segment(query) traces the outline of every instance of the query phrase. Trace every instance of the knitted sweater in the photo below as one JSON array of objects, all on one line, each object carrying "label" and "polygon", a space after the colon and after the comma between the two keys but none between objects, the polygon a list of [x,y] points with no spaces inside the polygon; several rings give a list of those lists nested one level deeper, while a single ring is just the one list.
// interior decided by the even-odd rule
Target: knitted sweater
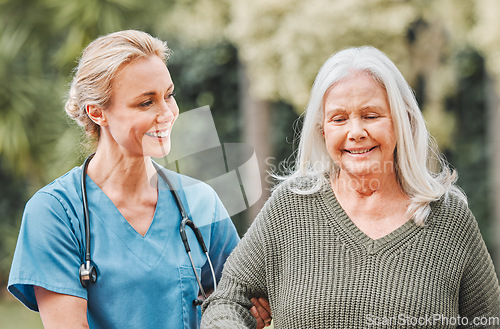
[{"label": "knitted sweater", "polygon": [[275,328],[319,328],[394,328],[411,327],[456,328],[463,324],[481,324],[481,328],[500,328],[500,288],[491,259],[480,233],[475,219],[465,204],[453,196],[433,203],[432,210],[425,227],[419,227],[410,221],[384,237],[372,240],[354,225],[339,204],[329,186],[312,195],[297,195],[283,183],[272,195],[226,263],[218,289],[203,305],[202,328],[255,328],[256,322],[249,310],[252,304],[248,299],[254,296],[265,296],[270,301]]}]

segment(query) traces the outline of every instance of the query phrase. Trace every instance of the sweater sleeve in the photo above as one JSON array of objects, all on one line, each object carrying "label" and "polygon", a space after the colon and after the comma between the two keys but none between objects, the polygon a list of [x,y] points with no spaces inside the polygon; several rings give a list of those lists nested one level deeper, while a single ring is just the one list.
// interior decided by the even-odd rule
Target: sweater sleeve
[{"label": "sweater sleeve", "polygon": [[469,251],[463,275],[460,283],[459,302],[459,313],[462,318],[467,318],[470,325],[475,321],[479,321],[480,324],[490,328],[485,321],[493,321],[491,328],[496,327],[500,318],[500,288],[499,284],[492,261],[473,215],[469,212],[471,219],[469,227],[466,228],[467,232],[467,246]]},{"label": "sweater sleeve", "polygon": [[261,211],[225,264],[222,277],[216,292],[212,294],[202,306],[203,317],[202,317],[201,328],[207,329],[212,328],[225,328],[229,329],[238,328],[256,328],[256,321],[250,311],[252,304],[249,298],[256,297],[267,297],[266,283],[265,248],[263,244],[263,237],[265,233],[264,217],[265,219],[264,211]]}]

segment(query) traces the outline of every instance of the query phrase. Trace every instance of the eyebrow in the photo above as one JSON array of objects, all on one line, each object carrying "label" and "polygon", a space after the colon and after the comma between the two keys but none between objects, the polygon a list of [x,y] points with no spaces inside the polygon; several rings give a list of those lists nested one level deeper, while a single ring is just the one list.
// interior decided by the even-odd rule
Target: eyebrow
[{"label": "eyebrow", "polygon": [[370,105],[366,106],[362,108],[361,107],[361,111],[366,112],[366,111],[375,110],[382,111],[386,110],[381,106],[375,105]]},{"label": "eyebrow", "polygon": [[[370,105],[360,108],[360,111],[362,114],[369,113],[370,111],[374,111],[381,114],[386,112],[385,108],[384,107],[376,105]],[[346,108],[342,107],[333,107],[335,108],[328,109],[324,108],[324,114],[325,118],[328,116],[333,115],[344,114],[348,112]],[[390,112],[390,108],[388,112],[389,114]]]},{"label": "eyebrow", "polygon": [[[155,91],[148,91],[150,92],[145,92],[142,94],[141,94],[134,98],[137,99],[147,96],[153,96],[157,94]],[[175,89],[174,88],[174,84],[171,84],[167,89],[167,91]]]},{"label": "eyebrow", "polygon": [[326,113],[331,113],[342,112],[344,113],[348,111],[343,107],[334,107],[332,108],[328,108],[330,109],[325,108],[324,111]]}]

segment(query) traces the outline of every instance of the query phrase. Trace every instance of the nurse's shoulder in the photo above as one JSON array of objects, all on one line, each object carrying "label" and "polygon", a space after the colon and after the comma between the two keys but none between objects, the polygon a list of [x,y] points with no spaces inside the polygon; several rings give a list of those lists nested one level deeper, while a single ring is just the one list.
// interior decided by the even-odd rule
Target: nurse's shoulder
[{"label": "nurse's shoulder", "polygon": [[26,204],[23,215],[23,222],[29,221],[32,222],[41,222],[48,225],[52,220],[63,221],[72,226],[75,225],[79,226],[75,221],[82,211],[81,190],[80,186],[81,174],[81,168],[76,167],[43,187],[34,194]]},{"label": "nurse's shoulder", "polygon": [[217,198],[217,194],[213,188],[208,184],[202,181],[183,174],[178,173],[163,167],[158,168],[161,170],[163,174],[169,181],[176,190],[190,202],[192,202],[195,200],[199,200],[211,203],[215,202]]},{"label": "nurse's shoulder", "polygon": [[187,209],[197,226],[203,226],[208,224],[226,219],[230,221],[230,217],[226,209],[216,191],[208,184],[202,181],[173,171],[162,167],[160,169],[177,191],[182,201],[187,205]]}]

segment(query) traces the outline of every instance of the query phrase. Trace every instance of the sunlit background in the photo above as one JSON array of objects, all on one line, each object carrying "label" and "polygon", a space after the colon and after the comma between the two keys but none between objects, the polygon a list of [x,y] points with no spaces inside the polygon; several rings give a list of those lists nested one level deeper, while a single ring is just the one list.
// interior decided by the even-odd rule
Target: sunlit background
[{"label": "sunlit background", "polygon": [[[81,162],[88,151],[80,146],[83,137],[79,128],[65,117],[63,103],[72,71],[83,47],[99,35],[130,28],[144,30],[168,42],[174,53],[168,64],[176,87],[177,100],[182,111],[209,105],[222,143],[243,142],[255,147],[265,190],[258,204],[232,217],[240,233],[244,233],[267,197],[272,183],[265,171],[280,170],[280,162],[293,153],[300,123],[297,119],[304,109],[314,77],[322,63],[333,53],[346,47],[369,44],[380,48],[395,62],[414,89],[429,127],[447,158],[460,175],[459,184],[464,189],[499,273],[500,269],[500,149],[500,19],[500,1],[494,0],[252,0],[0,0],[0,284],[5,288],[24,204],[35,191]],[[3,287],[0,293],[0,328],[41,328],[37,315],[14,302]]]}]

